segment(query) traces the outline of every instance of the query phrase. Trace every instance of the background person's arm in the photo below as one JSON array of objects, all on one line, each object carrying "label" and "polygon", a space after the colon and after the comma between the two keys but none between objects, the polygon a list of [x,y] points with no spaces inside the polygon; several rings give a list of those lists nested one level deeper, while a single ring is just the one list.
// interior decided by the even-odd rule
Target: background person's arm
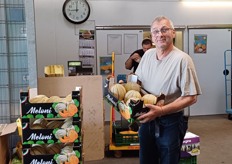
[{"label": "background person's arm", "polygon": [[125,63],[125,68],[131,70],[131,69],[133,66],[133,60],[137,62],[139,62],[141,58],[141,56],[137,53],[132,54],[130,57],[129,57]]},{"label": "background person's arm", "polygon": [[132,56],[130,56],[125,63],[125,68],[129,70],[131,70],[133,66],[132,63],[133,63],[133,59],[130,57]]}]

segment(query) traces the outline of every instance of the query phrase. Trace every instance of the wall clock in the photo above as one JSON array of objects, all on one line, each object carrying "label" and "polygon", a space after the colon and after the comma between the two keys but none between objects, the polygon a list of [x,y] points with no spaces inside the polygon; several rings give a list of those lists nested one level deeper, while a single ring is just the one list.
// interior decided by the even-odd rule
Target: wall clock
[{"label": "wall clock", "polygon": [[66,0],[63,5],[63,7],[62,9],[64,17],[70,22],[75,24],[79,24],[83,23],[89,18],[90,14],[90,7],[87,1],[85,0]]}]

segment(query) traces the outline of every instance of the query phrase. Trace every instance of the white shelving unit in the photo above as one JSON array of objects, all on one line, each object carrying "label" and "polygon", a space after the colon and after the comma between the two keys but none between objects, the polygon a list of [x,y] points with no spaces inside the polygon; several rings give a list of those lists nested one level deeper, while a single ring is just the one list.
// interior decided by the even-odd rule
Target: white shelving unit
[{"label": "white shelving unit", "polygon": [[231,102],[232,98],[232,92],[231,88],[232,78],[231,70],[232,72],[232,49],[231,49],[224,51],[224,65],[225,69],[224,69],[223,73],[225,76],[225,88],[226,104],[226,113],[228,113],[228,119],[232,120],[232,109],[231,105],[232,106]]}]

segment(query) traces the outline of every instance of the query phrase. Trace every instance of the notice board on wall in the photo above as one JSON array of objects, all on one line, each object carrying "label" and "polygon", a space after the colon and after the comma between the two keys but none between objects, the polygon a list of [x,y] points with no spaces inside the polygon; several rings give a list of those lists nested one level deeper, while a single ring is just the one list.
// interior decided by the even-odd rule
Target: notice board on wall
[{"label": "notice board on wall", "polygon": [[78,55],[79,53],[79,59],[82,63],[82,66],[85,67],[92,67],[93,69],[93,74],[96,74],[96,34],[95,25],[95,21],[91,20],[89,20],[84,23],[76,26],[75,27],[75,34],[78,36],[79,42],[78,46],[79,50]]}]

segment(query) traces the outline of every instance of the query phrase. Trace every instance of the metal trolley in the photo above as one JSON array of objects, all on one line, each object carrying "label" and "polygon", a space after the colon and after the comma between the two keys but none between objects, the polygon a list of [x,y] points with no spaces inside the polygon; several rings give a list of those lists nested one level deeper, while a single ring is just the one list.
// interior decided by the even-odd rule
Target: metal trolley
[{"label": "metal trolley", "polygon": [[[138,134],[122,134],[119,132],[128,130],[129,128],[127,125],[123,126],[122,121],[125,121],[121,119],[119,122],[115,120],[115,111],[116,109],[112,106],[111,105],[110,114],[110,127],[109,132],[110,134],[109,151],[114,151],[114,156],[118,158],[122,156],[122,151],[127,150],[139,150],[139,143]],[[114,63],[115,55],[113,51],[112,53],[112,75],[114,78],[114,67],[115,69]],[[129,126],[129,123],[128,124]]]},{"label": "metal trolley", "polygon": [[114,119],[114,110],[112,107],[111,111],[110,126],[109,134],[110,136],[109,149],[110,151],[114,151],[114,156],[118,158],[122,156],[122,151],[127,150],[139,150],[140,146],[139,145],[139,141],[138,134],[122,134],[119,132],[128,130],[129,129],[125,126],[122,125],[124,124],[120,122],[116,122]]},{"label": "metal trolley", "polygon": [[225,89],[226,105],[226,113],[228,113],[228,119],[231,120],[232,120],[232,86],[231,88],[232,80],[232,73],[231,75],[232,67],[232,49],[229,49],[224,51],[224,69],[223,73],[225,78]]}]

